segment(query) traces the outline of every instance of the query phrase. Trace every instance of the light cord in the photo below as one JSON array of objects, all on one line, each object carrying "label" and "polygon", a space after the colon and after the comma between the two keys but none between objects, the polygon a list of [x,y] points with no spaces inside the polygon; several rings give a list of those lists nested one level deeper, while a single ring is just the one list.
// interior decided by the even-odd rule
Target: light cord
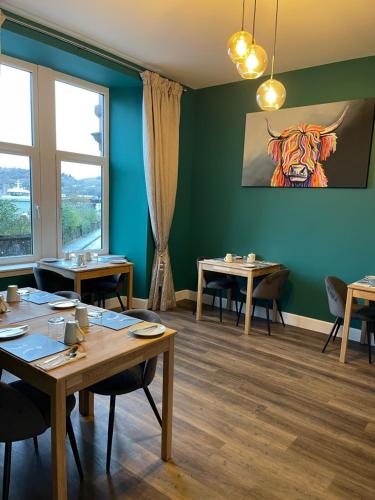
[{"label": "light cord", "polygon": [[279,0],[276,0],[276,6],[275,21],[274,38],[273,51],[272,62],[271,75],[271,79],[273,79],[274,71],[275,58],[276,50],[277,29],[278,25],[278,16],[279,4]]},{"label": "light cord", "polygon": [[244,26],[245,10],[245,1],[247,0],[243,0],[242,16],[242,20],[241,31],[244,31]]},{"label": "light cord", "polygon": [[255,0],[254,6],[253,21],[252,32],[253,42],[251,43],[255,44],[255,24],[256,16],[257,0]]}]

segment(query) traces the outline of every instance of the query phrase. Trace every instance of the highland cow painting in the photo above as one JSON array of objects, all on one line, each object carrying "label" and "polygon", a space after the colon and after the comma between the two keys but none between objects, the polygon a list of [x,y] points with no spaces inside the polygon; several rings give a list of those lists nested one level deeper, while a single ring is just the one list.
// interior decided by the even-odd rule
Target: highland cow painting
[{"label": "highland cow painting", "polygon": [[366,188],[367,184],[374,120],[375,99],[363,99],[279,110],[275,112],[265,112],[247,113],[246,118],[242,186],[248,186],[292,188],[344,188]]}]

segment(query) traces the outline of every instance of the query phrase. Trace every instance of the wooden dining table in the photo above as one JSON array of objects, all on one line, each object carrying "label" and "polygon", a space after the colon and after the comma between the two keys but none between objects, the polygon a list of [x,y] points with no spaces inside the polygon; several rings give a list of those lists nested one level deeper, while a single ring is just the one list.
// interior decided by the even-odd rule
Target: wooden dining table
[{"label": "wooden dining table", "polygon": [[72,279],[74,283],[74,291],[81,295],[81,284],[83,280],[98,278],[120,274],[127,274],[127,309],[132,309],[133,289],[133,271],[134,265],[132,262],[116,263],[112,263],[110,257],[106,256],[104,257],[99,257],[97,261],[89,261],[83,266],[77,266],[76,262],[72,260],[58,259],[54,262],[43,260],[43,259],[37,262],[37,266],[41,268],[56,272],[67,278]]},{"label": "wooden dining table", "polygon": [[[147,339],[133,336],[128,333],[129,327],[116,331],[100,325],[92,325],[83,329],[85,333],[85,341],[79,345],[79,352],[87,353],[85,357],[71,363],[56,368],[50,371],[45,371],[37,366],[38,361],[27,362],[1,349],[0,341],[0,366],[11,373],[51,396],[51,442],[52,448],[53,500],[67,500],[66,445],[66,396],[80,391],[80,413],[85,416],[94,416],[93,407],[93,394],[84,390],[91,385],[158,355],[163,353],[163,378],[161,458],[166,461],[171,458],[174,356],[174,339],[176,331],[168,327],[162,336]],[[0,315],[0,328],[7,326],[27,323],[31,329],[27,335],[35,333],[48,335],[48,318],[57,314],[72,320],[73,309],[58,311],[46,305],[38,305],[23,301],[10,304],[10,312]]]},{"label": "wooden dining table", "polygon": [[[340,362],[344,364],[347,360],[347,351],[349,338],[351,315],[352,313],[353,299],[362,299],[367,306],[370,301],[375,301],[375,287],[371,284],[358,281],[348,285],[344,320],[340,353]],[[362,322],[361,343],[365,343],[367,328],[366,322]]]},{"label": "wooden dining table", "polygon": [[[241,259],[230,263],[220,258],[214,259],[204,259],[199,261],[198,276],[196,320],[202,320],[203,278],[204,271],[212,271],[218,273],[243,277],[247,279],[247,286],[244,333],[248,335],[251,329],[251,312],[254,278],[266,275],[281,269],[281,264],[262,261],[255,261],[252,265]],[[274,320],[276,315],[275,304],[274,306]]]}]

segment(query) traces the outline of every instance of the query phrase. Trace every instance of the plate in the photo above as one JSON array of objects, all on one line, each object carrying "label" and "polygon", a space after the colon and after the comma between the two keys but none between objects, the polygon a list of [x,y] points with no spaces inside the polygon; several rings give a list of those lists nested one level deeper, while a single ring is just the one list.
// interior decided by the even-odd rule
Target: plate
[{"label": "plate", "polygon": [[114,259],[109,262],[113,264],[120,264],[129,262],[125,259]]},{"label": "plate", "polygon": [[242,267],[247,268],[252,268],[256,267],[256,265],[252,263],[245,263],[247,264],[243,264]]},{"label": "plate", "polygon": [[61,301],[57,301],[49,303],[48,305],[55,309],[67,309],[75,307],[78,303],[78,301],[74,300],[65,300]]},{"label": "plate", "polygon": [[145,330],[149,327],[153,325],[153,324],[148,325],[147,327],[143,326],[141,326],[142,324],[135,326],[130,329],[129,328],[129,333],[140,337],[153,337],[162,335],[166,330],[166,326],[162,325],[156,323],[154,324],[155,328]]},{"label": "plate", "polygon": [[23,325],[19,327],[12,327],[4,328],[0,329],[0,340],[2,340],[14,338],[19,337],[23,335],[29,331],[29,326],[27,325]]},{"label": "plate", "polygon": [[43,262],[50,263],[59,261],[59,259],[57,258],[50,257],[52,258],[42,258],[41,261]]}]

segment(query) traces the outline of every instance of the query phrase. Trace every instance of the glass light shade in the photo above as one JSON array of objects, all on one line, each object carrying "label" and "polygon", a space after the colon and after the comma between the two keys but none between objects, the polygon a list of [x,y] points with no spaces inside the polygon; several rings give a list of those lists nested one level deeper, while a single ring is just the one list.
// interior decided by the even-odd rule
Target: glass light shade
[{"label": "glass light shade", "polygon": [[268,59],[267,54],[264,48],[259,45],[252,44],[250,48],[250,52],[246,60],[242,63],[237,63],[237,69],[241,77],[245,79],[255,79],[261,76],[264,72],[266,68],[268,63]]},{"label": "glass light shade", "polygon": [[286,97],[286,90],[283,84],[277,80],[273,79],[269,79],[259,86],[256,96],[257,102],[260,108],[265,111],[272,111],[280,109],[283,105],[285,101]]},{"label": "glass light shade", "polygon": [[250,48],[252,44],[252,35],[245,31],[240,31],[233,34],[228,41],[227,47],[228,49],[228,54],[233,63],[244,62],[247,58],[250,52]]}]

